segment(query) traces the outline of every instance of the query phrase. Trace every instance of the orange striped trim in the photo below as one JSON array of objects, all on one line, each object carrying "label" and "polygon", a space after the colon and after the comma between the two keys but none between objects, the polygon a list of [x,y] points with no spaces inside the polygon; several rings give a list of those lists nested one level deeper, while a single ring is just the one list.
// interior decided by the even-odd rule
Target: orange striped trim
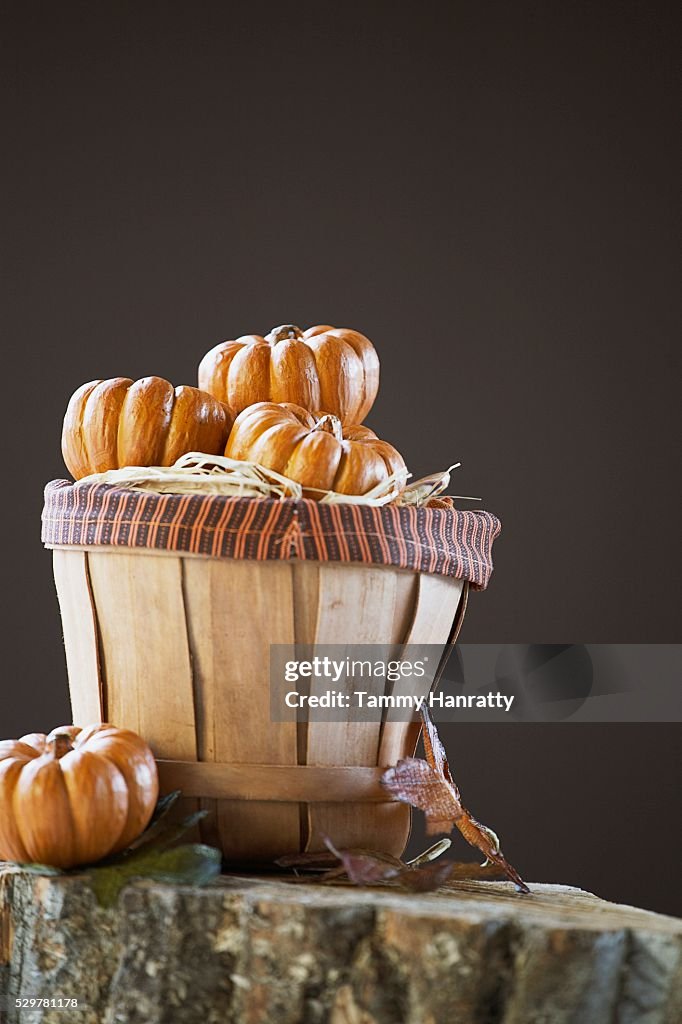
[{"label": "orange striped trim", "polygon": [[487,587],[493,568],[492,546],[501,529],[498,518],[485,511],[460,511],[448,506],[442,508],[387,506],[378,508],[348,504],[324,504],[308,500],[281,500],[199,495],[157,494],[103,485],[74,484],[61,480],[47,484],[42,521],[42,539],[46,546],[102,546],[175,551],[220,558],[331,561],[384,565],[464,579],[476,590]]}]

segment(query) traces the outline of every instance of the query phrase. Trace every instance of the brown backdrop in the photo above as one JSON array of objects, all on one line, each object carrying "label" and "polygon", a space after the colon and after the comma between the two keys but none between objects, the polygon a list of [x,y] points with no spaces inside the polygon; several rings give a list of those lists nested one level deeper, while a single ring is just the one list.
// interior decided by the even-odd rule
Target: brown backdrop
[{"label": "brown backdrop", "polygon": [[[42,482],[63,473],[57,439],[65,402],[75,386],[96,376],[159,374],[191,384],[203,350],[223,338],[289,321],[354,325],[374,338],[382,358],[382,390],[369,422],[401,448],[416,475],[462,460],[455,490],[480,496],[504,523],[491,590],[473,597],[462,639],[473,642],[670,642],[679,639],[679,477],[672,451],[679,400],[678,317],[671,298],[678,274],[671,218],[674,185],[673,6],[664,3],[351,5],[220,3],[17,4],[5,31],[4,201],[9,308],[5,331],[2,433],[5,442],[2,736],[51,725],[68,715],[59,623],[48,558],[38,544]],[[676,726],[551,726],[451,728],[446,736],[466,799],[504,838],[506,851],[527,877],[576,883],[606,896],[675,911],[676,819],[674,796]]]}]

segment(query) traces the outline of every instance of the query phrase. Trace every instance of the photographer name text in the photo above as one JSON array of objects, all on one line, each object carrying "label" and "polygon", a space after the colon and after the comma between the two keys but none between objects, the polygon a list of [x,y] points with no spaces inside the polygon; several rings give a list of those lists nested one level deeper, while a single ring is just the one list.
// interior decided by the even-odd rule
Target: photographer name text
[{"label": "photographer name text", "polygon": [[425,703],[429,708],[454,709],[499,709],[509,713],[515,696],[508,696],[498,691],[475,695],[452,695],[440,693],[431,693],[424,695],[400,694],[374,694],[368,691],[356,690],[349,692],[334,690],[328,690],[318,694],[307,694],[294,690],[285,693],[285,703],[289,709],[308,708],[346,709],[353,708],[421,711]]}]

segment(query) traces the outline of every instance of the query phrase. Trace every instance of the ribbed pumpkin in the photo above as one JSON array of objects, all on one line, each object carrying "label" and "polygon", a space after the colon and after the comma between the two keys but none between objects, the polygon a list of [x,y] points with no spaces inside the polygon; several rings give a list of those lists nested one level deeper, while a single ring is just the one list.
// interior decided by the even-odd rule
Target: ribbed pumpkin
[{"label": "ribbed pumpkin", "polygon": [[262,402],[253,405],[240,414],[233,425],[225,451],[228,457],[253,462],[282,474],[300,483],[306,490],[306,496],[320,498],[319,491],[330,490],[347,495],[364,495],[395,473],[406,473],[405,463],[398,451],[385,441],[378,439],[370,429],[361,425],[343,426],[337,416],[325,413],[314,414],[295,404]]},{"label": "ribbed pumpkin", "polygon": [[61,727],[48,734],[28,734],[17,740],[0,741],[0,859],[22,862],[37,862],[63,869],[94,862],[126,847],[140,835],[150,821],[158,796],[158,778],[155,760],[147,744],[136,733],[100,723],[82,730],[74,726]]},{"label": "ribbed pumpkin", "polygon": [[170,466],[186,452],[198,451],[216,455],[222,453],[232,421],[226,407],[212,395],[190,386],[175,387],[162,377],[150,376],[136,381],[123,377],[87,382],[75,392],[68,405],[62,430],[62,451],[65,463],[75,479],[126,466]]},{"label": "ribbed pumpkin", "polygon": [[249,335],[217,345],[205,355],[199,367],[199,387],[226,403],[233,417],[252,404],[264,401],[297,404],[310,411],[324,409],[340,418],[343,423],[361,424],[373,405],[379,387],[379,360],[372,342],[358,331],[319,324],[304,331],[294,325],[282,325],[265,336]]}]

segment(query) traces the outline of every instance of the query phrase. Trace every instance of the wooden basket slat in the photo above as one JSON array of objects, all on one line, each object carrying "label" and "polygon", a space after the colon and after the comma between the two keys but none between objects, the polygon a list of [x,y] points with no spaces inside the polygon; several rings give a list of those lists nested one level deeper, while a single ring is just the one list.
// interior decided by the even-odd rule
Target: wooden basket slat
[{"label": "wooden basket slat", "polygon": [[90,574],[98,621],[106,686],[106,708],[109,719],[119,726],[133,729],[145,737],[157,756],[196,759],[197,750],[192,670],[185,618],[181,558],[176,556],[144,562],[135,554],[119,556],[114,563],[106,554],[91,552],[88,558]]},{"label": "wooden basket slat", "polygon": [[419,574],[406,570],[399,570],[395,572],[396,588],[396,596],[394,608],[394,617],[389,642],[395,645],[397,649],[405,643],[415,615],[417,606],[419,582]]},{"label": "wooden basket slat", "polygon": [[[205,588],[195,587],[189,559],[183,556],[183,595],[185,608],[186,628],[191,656],[197,756],[198,761],[215,761],[216,757],[213,723],[218,711],[214,703],[217,688],[206,684],[204,677],[206,672],[213,674],[213,660],[218,654],[220,643],[224,638],[222,633],[214,639],[210,599],[211,578],[207,576]],[[201,838],[208,844],[220,847],[222,843],[219,824],[219,801],[207,796],[201,796],[198,801],[198,809],[207,812],[200,826]],[[180,778],[162,792],[175,788],[188,792],[184,779]],[[199,652],[204,652],[204,658],[199,656]],[[204,589],[210,591],[206,595]]]},{"label": "wooden basket slat", "polygon": [[[419,589],[419,574],[407,571],[396,571],[396,597],[392,635],[385,637],[395,648],[390,652],[390,659],[399,658],[417,612]],[[376,833],[384,838],[386,852],[399,857],[404,849],[410,834],[412,811],[410,807],[401,803],[384,803],[376,807]],[[384,768],[388,764],[382,760],[381,754],[384,730],[386,726],[386,711],[384,713],[380,727],[376,763]],[[385,693],[390,693],[393,688],[391,683],[386,681]]]},{"label": "wooden basket slat", "polygon": [[[296,658],[304,659],[312,656],[316,637],[319,605],[319,567],[317,563],[291,563],[294,610],[294,626],[296,645]],[[307,764],[308,722],[302,719],[297,725],[297,760],[299,764]],[[308,829],[308,810],[304,804],[301,808],[301,820],[302,838],[304,842]],[[298,684],[300,692],[306,692],[306,679],[301,679]]]},{"label": "wooden basket slat", "polygon": [[[185,565],[185,600],[194,669],[200,756],[203,760],[239,763],[297,764],[296,723],[270,721],[269,680],[270,643],[294,644],[294,621],[291,565],[283,562],[259,564],[256,573],[252,561],[215,560],[204,562],[188,559]],[[258,848],[262,860],[281,855],[282,849],[297,848],[300,841],[299,804],[220,801],[217,808],[218,828],[226,857],[236,860],[246,859]]]},{"label": "wooden basket slat", "polygon": [[63,632],[66,652],[73,720],[83,725],[101,721],[104,716],[103,697],[96,615],[89,574],[87,552],[55,550],[53,554],[54,578],[61,611]]},{"label": "wooden basket slat", "polygon": [[[424,644],[443,645],[448,641],[464,586],[463,581],[423,574],[419,575],[414,615],[405,639],[406,644],[420,645]],[[420,727],[409,721],[387,721],[384,725],[378,757],[378,764],[387,766],[395,764],[398,759],[412,753],[418,738]]]},{"label": "wooden basket slat", "polygon": [[[348,645],[392,641],[396,602],[396,572],[362,566],[324,566],[319,569],[320,583],[316,643]],[[381,731],[381,722],[336,722],[310,722],[308,732],[307,763],[322,765],[376,765]],[[367,808],[351,803],[345,805],[316,804],[309,807],[309,834],[306,847],[310,851],[323,847],[323,836],[329,836],[337,845],[352,846],[367,845],[375,846],[387,837],[376,808]],[[352,680],[334,683],[334,689],[353,691],[354,684]],[[322,681],[321,688],[326,689],[328,684]]]},{"label": "wooden basket slat", "polygon": [[[413,573],[413,585],[411,589],[412,608],[409,617],[404,616],[392,640],[400,647],[409,644],[432,644],[442,647],[448,640],[453,620],[457,613],[463,586],[462,581]],[[412,721],[391,721],[389,713],[385,713],[381,730],[379,748],[377,752],[377,764],[384,767],[395,764],[398,759],[414,753],[420,731],[420,723]],[[384,804],[377,807],[376,819],[379,830],[389,836],[395,836],[397,841],[387,852],[399,856],[407,843],[411,822],[411,808],[401,804]],[[426,695],[430,689],[429,678],[422,680],[416,679],[404,689],[419,695]],[[387,692],[396,693],[402,689],[400,683],[387,683]],[[430,587],[431,579],[444,586]],[[402,711],[397,713],[402,720],[406,712]]]},{"label": "wooden basket slat", "polygon": [[[130,728],[146,738],[156,756],[197,760],[192,669],[185,619],[181,556],[171,555],[165,559],[141,560],[133,553],[118,553],[115,559],[93,548],[86,556],[97,623],[102,669],[103,717],[120,727]],[[200,805],[196,799],[182,798],[174,809],[174,817],[181,818],[197,810]],[[200,839],[199,830],[195,828],[188,838]]]}]

